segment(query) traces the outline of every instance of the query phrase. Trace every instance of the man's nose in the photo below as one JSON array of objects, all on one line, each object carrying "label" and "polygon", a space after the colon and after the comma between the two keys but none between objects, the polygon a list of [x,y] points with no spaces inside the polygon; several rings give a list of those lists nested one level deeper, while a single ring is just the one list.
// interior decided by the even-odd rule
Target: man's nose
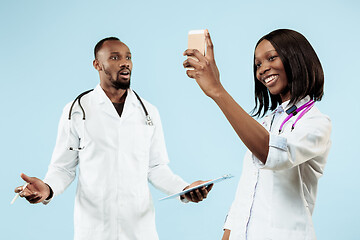
[{"label": "man's nose", "polygon": [[121,68],[126,67],[128,68],[130,66],[128,61],[121,61],[119,65]]}]

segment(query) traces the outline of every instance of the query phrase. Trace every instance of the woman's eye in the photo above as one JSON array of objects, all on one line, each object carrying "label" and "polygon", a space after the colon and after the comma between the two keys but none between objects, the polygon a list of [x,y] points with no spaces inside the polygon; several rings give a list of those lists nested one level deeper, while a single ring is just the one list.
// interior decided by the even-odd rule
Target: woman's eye
[{"label": "woman's eye", "polygon": [[270,62],[271,61],[274,60],[277,56],[273,56],[269,57]]},{"label": "woman's eye", "polygon": [[261,64],[259,63],[255,64],[255,65],[257,69],[260,68]]}]

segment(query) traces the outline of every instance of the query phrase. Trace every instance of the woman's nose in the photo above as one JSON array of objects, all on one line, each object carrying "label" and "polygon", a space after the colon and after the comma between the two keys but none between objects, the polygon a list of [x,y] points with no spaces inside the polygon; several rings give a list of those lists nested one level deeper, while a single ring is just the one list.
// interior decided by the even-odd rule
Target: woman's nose
[{"label": "woman's nose", "polygon": [[260,70],[258,70],[260,75],[262,75],[266,73],[266,72],[270,70],[270,66],[267,64],[262,64],[259,69]]}]

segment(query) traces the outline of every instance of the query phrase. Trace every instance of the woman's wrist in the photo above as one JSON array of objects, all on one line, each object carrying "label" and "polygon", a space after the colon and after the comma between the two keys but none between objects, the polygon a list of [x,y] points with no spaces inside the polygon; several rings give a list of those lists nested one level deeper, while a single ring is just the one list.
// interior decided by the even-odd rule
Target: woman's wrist
[{"label": "woman's wrist", "polygon": [[227,94],[227,92],[223,87],[222,85],[219,87],[211,93],[212,94],[208,96],[213,99],[216,103],[217,102],[226,94]]}]

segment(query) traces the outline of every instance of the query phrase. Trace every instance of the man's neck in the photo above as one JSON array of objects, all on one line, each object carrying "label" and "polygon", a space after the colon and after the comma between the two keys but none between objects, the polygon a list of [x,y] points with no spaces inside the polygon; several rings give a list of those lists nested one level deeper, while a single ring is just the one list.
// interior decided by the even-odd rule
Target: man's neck
[{"label": "man's neck", "polygon": [[104,87],[100,84],[102,88],[107,96],[111,101],[111,102],[116,103],[121,103],[125,102],[125,101],[127,94],[127,89],[117,89],[112,87],[108,88]]}]

